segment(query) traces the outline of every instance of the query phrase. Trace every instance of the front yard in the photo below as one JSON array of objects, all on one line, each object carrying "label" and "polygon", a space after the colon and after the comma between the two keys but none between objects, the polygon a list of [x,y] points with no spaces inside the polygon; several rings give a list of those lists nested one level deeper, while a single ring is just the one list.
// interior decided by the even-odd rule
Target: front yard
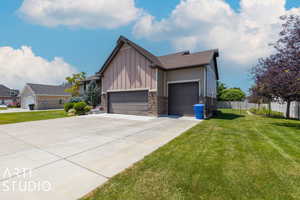
[{"label": "front yard", "polygon": [[6,113],[0,113],[0,125],[3,124],[17,123],[20,122],[33,121],[49,119],[53,119],[58,118],[67,117],[67,114],[62,110],[57,110],[53,111],[43,111],[25,112]]},{"label": "front yard", "polygon": [[92,200],[119,200],[124,199],[129,200],[134,199],[138,200],[181,199],[202,199],[227,200],[231,199],[244,200],[260,199],[277,200],[300,199],[300,121],[267,118],[256,116],[252,116],[232,110],[223,110],[216,118],[205,121],[191,129],[165,146],[148,156],[143,160],[122,173],[112,178],[109,182],[85,199]]}]

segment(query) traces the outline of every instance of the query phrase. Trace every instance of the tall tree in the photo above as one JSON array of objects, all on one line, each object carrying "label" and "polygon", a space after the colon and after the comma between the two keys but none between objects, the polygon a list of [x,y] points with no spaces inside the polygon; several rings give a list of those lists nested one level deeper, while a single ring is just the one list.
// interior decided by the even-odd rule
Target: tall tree
[{"label": "tall tree", "polygon": [[284,22],[277,42],[271,45],[276,49],[276,53],[264,59],[260,59],[257,66],[253,70],[254,79],[257,85],[263,88],[265,92],[274,99],[278,101],[283,101],[287,103],[286,117],[289,118],[290,116],[290,106],[291,102],[300,99],[300,16],[291,15],[280,17]]}]

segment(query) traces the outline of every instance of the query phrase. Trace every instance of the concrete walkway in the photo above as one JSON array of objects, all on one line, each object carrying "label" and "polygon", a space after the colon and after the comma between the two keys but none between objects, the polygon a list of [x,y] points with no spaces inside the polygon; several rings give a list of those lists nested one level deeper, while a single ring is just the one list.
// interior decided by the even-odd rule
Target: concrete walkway
[{"label": "concrete walkway", "polygon": [[23,112],[30,112],[30,110],[29,109],[15,108],[9,108],[5,110],[0,110],[0,114],[3,113],[8,113]]},{"label": "concrete walkway", "polygon": [[122,171],[163,145],[193,126],[200,122],[189,118],[178,119],[163,117],[165,118],[157,118],[102,114],[104,115],[96,115],[40,121],[6,125],[0,125],[0,199],[6,199],[13,200],[17,199],[32,200],[73,200],[78,199],[105,182],[111,177]]}]

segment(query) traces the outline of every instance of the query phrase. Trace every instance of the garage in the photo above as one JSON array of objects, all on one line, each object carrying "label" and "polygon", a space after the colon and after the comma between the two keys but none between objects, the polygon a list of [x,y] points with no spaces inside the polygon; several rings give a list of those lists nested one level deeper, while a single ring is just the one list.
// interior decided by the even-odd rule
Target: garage
[{"label": "garage", "polygon": [[22,108],[27,109],[28,109],[30,104],[35,104],[35,98],[32,96],[24,96],[22,99]]},{"label": "garage", "polygon": [[148,91],[127,91],[125,92],[112,92],[108,93],[108,112],[111,113],[120,114],[141,115],[148,115]]},{"label": "garage", "polygon": [[168,89],[168,94],[169,98],[168,105],[169,114],[172,115],[193,115],[194,113],[193,109],[193,105],[199,103],[199,83],[197,82],[191,82],[187,83],[177,83],[169,84]]}]

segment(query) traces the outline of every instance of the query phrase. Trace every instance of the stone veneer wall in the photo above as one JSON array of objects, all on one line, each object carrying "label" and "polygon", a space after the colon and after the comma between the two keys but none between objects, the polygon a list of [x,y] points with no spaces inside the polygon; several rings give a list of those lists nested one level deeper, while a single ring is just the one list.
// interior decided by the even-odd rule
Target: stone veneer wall
[{"label": "stone veneer wall", "polygon": [[149,91],[148,96],[148,111],[149,115],[156,116],[158,116],[158,103],[157,92],[153,92]]},{"label": "stone veneer wall", "polygon": [[108,105],[107,103],[108,99],[107,94],[102,94],[101,97],[101,106],[102,106],[104,110],[103,111],[107,113],[108,111],[107,105]]},{"label": "stone veneer wall", "polygon": [[168,115],[168,97],[159,96],[158,99],[158,115]]}]

